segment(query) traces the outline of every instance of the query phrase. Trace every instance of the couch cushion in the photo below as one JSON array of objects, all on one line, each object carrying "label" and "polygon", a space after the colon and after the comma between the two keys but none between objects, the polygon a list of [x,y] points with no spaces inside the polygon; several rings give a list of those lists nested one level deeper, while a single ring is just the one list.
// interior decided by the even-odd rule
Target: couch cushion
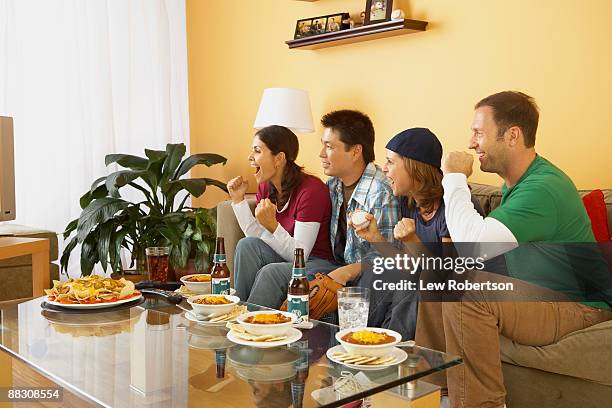
[{"label": "couch cushion", "polygon": [[[32,238],[45,238],[50,240],[50,262],[54,261],[58,259],[58,243],[57,234],[51,231],[43,230],[16,224],[0,224],[0,236],[14,236]],[[26,266],[31,264],[31,256],[29,255],[8,259],[0,260],[0,267]]]},{"label": "couch cushion", "polygon": [[485,214],[489,214],[492,210],[499,206],[501,202],[501,191],[500,187],[483,184],[474,183],[470,183],[470,185],[472,196],[478,199]]},{"label": "couch cushion", "polygon": [[[226,252],[226,261],[231,274],[231,283],[233,286],[233,264],[235,248],[239,240],[244,237],[243,231],[242,231],[232,209],[230,200],[220,202],[217,206],[217,237],[224,237],[225,248]],[[256,199],[251,195],[247,195],[246,198],[250,208],[253,213],[256,203]]]},{"label": "couch cushion", "polygon": [[[474,183],[470,183],[472,195],[478,199],[485,213],[488,214],[501,203],[501,187],[493,186],[485,184]],[[612,189],[603,189],[602,191],[607,212],[608,218],[608,227],[609,231],[612,231]],[[593,190],[578,190],[579,195],[583,197],[591,192]]]},{"label": "couch cushion", "polygon": [[612,321],[607,321],[566,335],[558,342],[551,345],[540,347],[525,346],[512,341],[502,336],[500,340],[502,361],[516,365],[534,368],[545,371],[588,380],[603,384],[612,386],[612,330]]},{"label": "couch cushion", "polygon": [[610,233],[608,216],[603,193],[600,189],[596,189],[583,196],[582,199],[588,215],[591,221],[592,230],[596,240],[599,242],[610,242],[612,241]]}]

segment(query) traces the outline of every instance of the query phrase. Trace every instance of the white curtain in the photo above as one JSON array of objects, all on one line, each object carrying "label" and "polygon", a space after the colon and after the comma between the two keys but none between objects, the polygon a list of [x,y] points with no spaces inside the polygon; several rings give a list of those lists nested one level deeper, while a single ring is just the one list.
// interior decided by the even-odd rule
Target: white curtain
[{"label": "white curtain", "polygon": [[[0,114],[14,117],[17,223],[62,232],[69,221],[78,217],[81,210],[77,201],[95,179],[115,170],[104,166],[104,156],[109,153],[144,154],[144,148],[163,149],[166,143],[189,143],[185,0],[0,0]],[[78,274],[78,252],[72,255],[70,274]]]}]

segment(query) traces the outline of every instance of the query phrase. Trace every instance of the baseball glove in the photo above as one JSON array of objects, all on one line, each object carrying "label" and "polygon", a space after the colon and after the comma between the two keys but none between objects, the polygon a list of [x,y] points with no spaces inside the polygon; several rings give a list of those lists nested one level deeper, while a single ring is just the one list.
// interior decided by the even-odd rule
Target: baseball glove
[{"label": "baseball glove", "polygon": [[[309,298],[309,319],[316,320],[336,310],[337,308],[337,290],[343,286],[327,276],[320,273],[317,273],[314,280],[309,282],[310,293]],[[280,310],[285,311],[287,310],[287,301],[285,300]]]}]

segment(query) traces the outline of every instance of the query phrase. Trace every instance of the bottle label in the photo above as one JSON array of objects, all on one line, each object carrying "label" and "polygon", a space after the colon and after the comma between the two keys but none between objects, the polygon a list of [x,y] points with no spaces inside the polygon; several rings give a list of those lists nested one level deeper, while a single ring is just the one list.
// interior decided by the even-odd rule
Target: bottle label
[{"label": "bottle label", "polygon": [[298,268],[294,267],[292,270],[292,277],[306,277],[305,268]]},{"label": "bottle label", "polygon": [[214,263],[226,263],[226,255],[224,254],[216,254],[215,252],[213,260]]},{"label": "bottle label", "polygon": [[297,318],[296,323],[304,322],[309,320],[309,295],[288,295],[287,302],[288,306],[287,310],[291,313],[295,314]]},{"label": "bottle label", "polygon": [[229,295],[230,291],[230,278],[212,278],[212,294],[220,294]]}]

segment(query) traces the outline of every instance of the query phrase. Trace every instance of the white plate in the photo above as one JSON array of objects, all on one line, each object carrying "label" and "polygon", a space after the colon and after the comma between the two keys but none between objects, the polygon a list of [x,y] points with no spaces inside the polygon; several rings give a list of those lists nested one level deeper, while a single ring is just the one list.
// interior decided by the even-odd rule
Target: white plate
[{"label": "white plate", "polygon": [[379,370],[393,366],[398,364],[404,361],[408,356],[406,352],[396,347],[394,347],[390,353],[386,356],[393,356],[397,359],[389,363],[378,365],[365,365],[347,364],[340,361],[336,359],[333,355],[333,353],[342,352],[346,352],[342,345],[338,345],[327,350],[326,356],[329,360],[335,363],[340,364],[352,369],[364,371],[370,371]]},{"label": "white plate", "polygon": [[208,321],[198,320],[194,312],[192,311],[186,311],[185,314],[185,318],[190,321],[207,326],[224,326],[229,322],[236,322],[236,318],[233,319],[229,321],[225,320],[226,321],[212,322]]},{"label": "white plate", "polygon": [[142,293],[140,295],[112,302],[97,303],[91,304],[79,304],[77,303],[73,304],[69,304],[52,301],[48,300],[48,297],[45,296],[45,302],[50,305],[61,307],[69,309],[95,309],[108,308],[116,306],[122,304],[130,302],[135,301],[142,298]]},{"label": "white plate", "polygon": [[284,340],[272,342],[262,342],[248,341],[243,339],[236,336],[234,330],[229,331],[227,334],[227,338],[231,341],[237,344],[242,345],[249,346],[257,348],[270,348],[282,346],[287,345],[294,342],[299,340],[302,336],[302,332],[299,330],[294,328],[290,328],[287,335],[288,337]]}]

